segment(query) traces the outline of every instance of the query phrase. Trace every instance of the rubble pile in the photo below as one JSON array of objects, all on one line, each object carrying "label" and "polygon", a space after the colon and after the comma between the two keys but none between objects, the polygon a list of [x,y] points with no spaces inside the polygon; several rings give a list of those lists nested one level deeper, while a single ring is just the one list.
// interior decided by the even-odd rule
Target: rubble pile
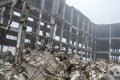
[{"label": "rubble pile", "polygon": [[33,50],[33,51],[29,49],[25,49],[23,52],[23,57],[21,63],[16,63],[18,64],[12,63],[15,62],[11,60],[15,60],[12,58],[12,59],[10,58],[11,61],[10,62],[8,58],[8,60],[4,60],[2,57],[0,60],[0,80],[120,80],[120,65],[112,62],[109,62],[103,59],[98,59],[95,61],[86,61],[82,59],[79,55],[72,53],[64,54],[63,52],[47,51],[43,51]]}]

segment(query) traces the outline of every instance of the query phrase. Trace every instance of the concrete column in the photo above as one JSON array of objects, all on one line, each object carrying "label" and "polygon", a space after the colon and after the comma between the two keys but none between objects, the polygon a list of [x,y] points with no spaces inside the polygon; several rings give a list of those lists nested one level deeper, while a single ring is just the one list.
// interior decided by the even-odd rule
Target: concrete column
[{"label": "concrete column", "polygon": [[56,15],[58,13],[59,3],[61,1],[57,0],[53,0],[52,7],[52,15]]},{"label": "concrete column", "polygon": [[64,28],[64,24],[65,12],[66,5],[64,4],[62,16],[63,21],[62,24],[60,37],[60,51],[62,48],[62,41]]},{"label": "concrete column", "polygon": [[70,31],[68,32],[70,32],[68,44],[68,51],[70,48],[71,43],[70,45],[71,38],[72,36],[71,37],[72,30],[72,26],[70,26]]},{"label": "concrete column", "polygon": [[112,61],[114,61],[114,56],[112,54]]},{"label": "concrete column", "polygon": [[[109,59],[110,61],[111,50],[110,52],[111,46],[111,38],[109,38]],[[111,24],[109,27],[109,37],[111,37]]]},{"label": "concrete column", "polygon": [[79,34],[79,30],[77,28],[77,35],[76,46],[76,52],[78,52],[79,44],[78,40]]},{"label": "concrete column", "polygon": [[62,43],[63,33],[64,25],[64,21],[62,24],[60,37],[60,51],[62,48]]},{"label": "concrete column", "polygon": [[[82,32],[83,30],[82,36],[82,38],[81,41],[82,39],[81,44],[81,48],[83,48],[84,40],[84,30],[85,20],[83,18],[82,27]],[[83,50],[81,50],[82,54],[81,52],[81,57],[83,57],[82,53],[83,55]]]},{"label": "concrete column", "polygon": [[56,16],[58,13],[60,2],[60,0],[54,0],[54,4],[53,8]]},{"label": "concrete column", "polygon": [[[96,35],[94,37],[94,33],[93,35],[94,31],[94,27],[96,30],[96,26],[95,28],[94,24],[92,24],[92,35],[93,39],[92,50],[94,58],[95,61],[96,59],[96,52],[95,54],[96,48]],[[95,33],[96,34],[96,31]],[[95,56],[94,57],[94,55],[95,55]]]},{"label": "concrete column", "polygon": [[52,25],[51,25],[50,38],[53,39],[54,39],[55,34],[56,30],[55,17],[54,17],[58,12],[59,4],[59,0],[53,0],[52,13],[54,16],[51,16],[51,21],[50,21]]},{"label": "concrete column", "polygon": [[3,45],[1,45],[0,53],[1,52],[3,51]]},{"label": "concrete column", "polygon": [[82,38],[82,47],[83,49],[84,39],[84,30],[85,20],[83,18],[83,27],[82,31],[83,29]]},{"label": "concrete column", "polygon": [[23,4],[22,12],[19,26],[18,38],[17,43],[17,49],[16,58],[17,56],[16,60],[17,62],[15,63],[20,62],[21,62],[22,54],[22,53],[24,46],[25,39],[26,33],[27,24],[27,20],[29,15],[30,8],[31,0],[26,0]]},{"label": "concrete column", "polygon": [[117,63],[119,60],[119,56],[117,56]]},{"label": "concrete column", "polygon": [[16,4],[18,1],[19,0],[14,0],[12,3],[9,14],[9,18],[7,26],[6,30],[7,29],[8,30],[9,29],[12,22],[13,15],[14,13],[14,9],[16,5]]},{"label": "concrete column", "polygon": [[[90,46],[91,48],[90,53],[92,57],[94,55],[93,50],[93,45],[94,43],[92,38],[91,37]],[[90,58],[93,59],[93,57]]]},{"label": "concrete column", "polygon": [[[89,47],[90,41],[91,41],[90,36],[88,36],[87,45],[89,48],[88,48],[90,51],[90,45]],[[88,30],[87,28],[88,35],[89,33],[90,21],[88,23]],[[90,53],[89,52],[89,54],[90,54]]]},{"label": "concrete column", "polygon": [[55,17],[52,16],[51,19],[51,24],[52,24],[50,28],[50,38],[53,39],[54,39],[55,29]]},{"label": "concrete column", "polygon": [[[0,8],[0,24],[2,24],[3,11],[3,8]],[[1,44],[0,52],[2,52],[3,48],[3,45]],[[2,32],[0,35],[0,38],[2,38]],[[0,39],[1,43],[2,41],[2,39]]]},{"label": "concrete column", "polygon": [[[6,35],[3,31],[3,34],[0,28],[1,36],[1,40],[0,38],[1,44],[1,48],[0,50],[2,53],[3,49],[3,44],[5,43],[3,43],[6,36]],[[5,9],[5,7],[1,7],[3,8],[0,8],[0,24],[3,24],[3,16]],[[6,19],[6,21],[7,21],[7,20]]]},{"label": "concrete column", "polygon": [[94,54],[93,51],[94,53],[93,48],[94,50],[93,44],[94,46],[93,37],[93,31],[92,33],[93,29],[93,25],[92,23],[91,30],[91,37],[92,35],[90,43],[91,45],[90,44],[91,50],[91,55],[94,56]]},{"label": "concrete column", "polygon": [[45,0],[41,0],[41,5],[40,3],[41,7],[39,14],[39,19],[37,23],[38,27],[37,25],[36,32],[36,43],[35,41],[36,45],[39,40],[39,33],[41,26],[40,22],[41,24],[41,20],[42,16],[45,3]]},{"label": "concrete column", "polygon": [[88,54],[86,50],[85,52],[85,58],[87,62],[87,60]]},{"label": "concrete column", "polygon": [[87,29],[88,27],[87,32],[89,35],[89,33],[90,21],[88,21]]},{"label": "concrete column", "polygon": [[[88,56],[87,53],[88,55],[88,44],[89,36],[87,35],[86,34],[84,38],[85,38],[84,44],[85,42],[86,53],[85,51],[86,57],[86,61]],[[89,24],[88,22],[87,29],[87,33],[89,33]]]},{"label": "concrete column", "polygon": [[83,32],[84,30],[85,26],[84,28],[85,22],[85,17],[83,17],[82,28]]},{"label": "concrete column", "polygon": [[3,49],[4,41],[6,37],[6,35],[4,31],[2,32],[0,29],[1,33],[1,39],[0,37],[1,45],[1,50],[0,50],[2,53]]},{"label": "concrete column", "polygon": [[117,62],[117,56],[115,54],[115,62]]},{"label": "concrete column", "polygon": [[114,63],[115,61],[115,54],[114,56]]},{"label": "concrete column", "polygon": [[3,50],[3,42],[1,41],[3,41],[2,37],[3,39],[3,34],[1,32],[0,37],[0,44],[1,42],[0,46],[1,44],[0,52],[4,51]]},{"label": "concrete column", "polygon": [[3,21],[2,23],[3,18],[2,20],[5,9],[5,7],[1,7],[3,8],[0,8],[0,22],[2,25]]},{"label": "concrete column", "polygon": [[[54,40],[55,35],[56,31],[56,27],[57,27],[55,23],[55,17],[52,16],[51,19],[50,24],[51,22],[50,31],[50,36],[51,40]],[[50,47],[53,48],[53,43],[55,42],[51,41],[50,43]]]},{"label": "concrete column", "polygon": [[92,23],[91,29],[92,27],[91,31],[91,35],[93,38],[93,27],[94,25]]},{"label": "concrete column", "polygon": [[115,58],[113,54],[113,61],[115,61]]},{"label": "concrete column", "polygon": [[[83,49],[83,44],[84,40],[83,42],[84,34],[82,32],[82,37],[81,41],[82,39],[81,44],[81,48]],[[83,51],[82,49],[81,51],[81,57],[83,57],[83,56],[82,53],[83,55]]]},{"label": "concrete column", "polygon": [[[93,52],[95,53],[96,50],[96,39],[94,43],[94,48]],[[97,54],[95,54],[95,55],[96,55]],[[95,58],[96,60],[96,57]]]},{"label": "concrete column", "polygon": [[69,39],[69,44],[68,42],[69,46],[68,44],[69,48],[70,48],[70,43],[72,35],[72,26],[73,14],[73,8],[72,6],[71,10],[70,23],[71,24],[70,27],[70,32],[69,30],[70,34]]},{"label": "concrete column", "polygon": [[7,6],[5,6],[5,10],[3,16],[3,22],[1,22],[5,25],[7,25],[9,20],[9,14],[8,13],[10,12],[10,8]]},{"label": "concrete column", "polygon": [[[34,36],[38,35],[36,33],[36,32],[38,25],[36,24],[38,21],[38,20],[34,18],[33,24],[30,26],[35,26],[32,28],[32,32]],[[36,37],[32,37],[34,38],[32,40],[31,38],[30,47],[31,49],[35,49],[36,47],[35,42],[36,44]]]},{"label": "concrete column", "polygon": [[77,18],[77,37],[76,41],[77,45],[76,43],[76,49],[78,53],[79,41],[78,43],[79,39],[78,41],[79,35],[79,25],[80,19],[79,21],[80,17],[79,19],[80,15],[78,13]]},{"label": "concrete column", "polygon": [[84,35],[84,39],[85,51],[86,49],[85,53],[86,61],[87,59],[87,35]]}]

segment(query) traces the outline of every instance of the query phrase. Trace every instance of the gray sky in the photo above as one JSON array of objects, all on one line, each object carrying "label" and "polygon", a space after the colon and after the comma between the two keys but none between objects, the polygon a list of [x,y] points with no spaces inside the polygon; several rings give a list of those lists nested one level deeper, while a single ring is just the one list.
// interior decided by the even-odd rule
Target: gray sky
[{"label": "gray sky", "polygon": [[116,23],[120,23],[120,0],[66,0],[66,3],[77,8],[78,9],[86,16],[93,22],[97,24],[107,24]]}]

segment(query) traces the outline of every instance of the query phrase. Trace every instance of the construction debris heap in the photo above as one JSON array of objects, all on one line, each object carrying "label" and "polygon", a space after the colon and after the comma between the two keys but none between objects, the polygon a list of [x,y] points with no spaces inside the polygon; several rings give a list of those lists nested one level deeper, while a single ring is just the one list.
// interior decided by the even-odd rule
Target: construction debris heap
[{"label": "construction debris heap", "polygon": [[[6,52],[6,54],[1,54],[4,55],[8,54],[8,56],[5,56],[1,57],[0,62],[0,80],[120,80],[120,64],[115,63],[106,61],[107,60],[102,59],[98,59],[95,61],[88,61],[84,60],[78,55],[70,52],[66,54],[64,52],[50,51],[44,50],[46,51],[40,50],[41,51],[36,50],[32,50],[28,48],[26,49],[24,49],[22,55],[23,56],[20,62],[21,63],[14,64],[14,57],[10,52]],[[13,56],[13,58],[9,57],[12,56]]]}]

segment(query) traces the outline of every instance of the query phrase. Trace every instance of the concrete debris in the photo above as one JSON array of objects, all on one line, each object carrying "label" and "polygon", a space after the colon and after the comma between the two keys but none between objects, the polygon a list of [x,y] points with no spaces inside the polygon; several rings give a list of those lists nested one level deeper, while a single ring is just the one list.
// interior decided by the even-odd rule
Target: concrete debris
[{"label": "concrete debris", "polygon": [[[120,80],[120,65],[116,63],[110,62],[107,61],[103,59],[99,59],[95,61],[86,61],[82,59],[79,55],[73,53],[69,54],[64,54],[63,52],[47,51],[42,51],[32,50],[28,48],[23,50],[23,57],[21,61],[21,63],[15,64],[14,61],[11,61],[15,59],[9,59],[5,60],[7,56],[2,57],[0,60],[0,80]],[[10,62],[7,60],[11,60]],[[11,55],[10,52],[9,55]]]}]

